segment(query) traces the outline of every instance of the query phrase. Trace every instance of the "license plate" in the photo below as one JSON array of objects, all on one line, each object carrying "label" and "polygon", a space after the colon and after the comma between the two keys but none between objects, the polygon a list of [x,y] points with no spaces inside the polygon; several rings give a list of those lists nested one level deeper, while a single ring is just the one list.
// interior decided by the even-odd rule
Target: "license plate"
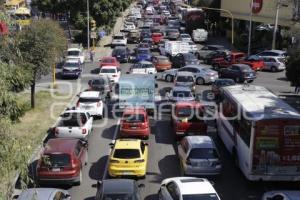
[{"label": "license plate", "polygon": [[53,173],[54,172],[58,172],[61,171],[60,168],[52,168]]},{"label": "license plate", "polygon": [[137,127],[131,127],[131,129],[137,129]]},{"label": "license plate", "polygon": [[133,172],[125,171],[121,173],[124,175],[133,175]]}]

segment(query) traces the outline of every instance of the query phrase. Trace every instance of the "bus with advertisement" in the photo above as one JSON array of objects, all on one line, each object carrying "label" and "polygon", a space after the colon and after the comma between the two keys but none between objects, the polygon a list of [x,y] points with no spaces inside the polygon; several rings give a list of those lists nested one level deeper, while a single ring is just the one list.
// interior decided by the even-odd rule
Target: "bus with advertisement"
[{"label": "bus with advertisement", "polygon": [[217,122],[218,135],[225,145],[227,149],[232,155],[236,164],[241,170],[247,179],[251,181],[256,181],[260,180],[267,181],[300,181],[300,113],[293,108],[267,89],[261,86],[249,85],[236,85],[223,87],[223,92],[218,109]]},{"label": "bus with advertisement", "polygon": [[5,9],[7,14],[15,14],[15,13],[19,8],[27,6],[26,5],[26,0],[9,0],[7,1],[6,1],[5,5]]}]

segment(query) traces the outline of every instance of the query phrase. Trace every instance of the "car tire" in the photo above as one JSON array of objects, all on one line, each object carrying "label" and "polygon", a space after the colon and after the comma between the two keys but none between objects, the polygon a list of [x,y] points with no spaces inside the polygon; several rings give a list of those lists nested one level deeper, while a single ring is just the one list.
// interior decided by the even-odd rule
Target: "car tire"
[{"label": "car tire", "polygon": [[205,80],[202,78],[200,77],[196,79],[197,86],[198,85],[204,85],[205,84]]},{"label": "car tire", "polygon": [[166,79],[167,82],[173,82],[173,76],[171,75],[167,75],[165,79]]},{"label": "car tire", "polygon": [[271,68],[271,72],[273,72],[273,73],[277,71],[276,67],[272,66]]}]

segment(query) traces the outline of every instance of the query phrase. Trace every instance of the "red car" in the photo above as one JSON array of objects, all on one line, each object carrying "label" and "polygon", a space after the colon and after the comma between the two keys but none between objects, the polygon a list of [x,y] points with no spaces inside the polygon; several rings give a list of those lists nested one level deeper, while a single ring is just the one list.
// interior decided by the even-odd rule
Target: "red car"
[{"label": "red car", "polygon": [[173,108],[174,109],[172,115],[172,121],[175,133],[176,140],[186,135],[192,134],[193,135],[197,135],[206,134],[207,130],[207,126],[203,118],[204,109],[201,103],[194,101],[190,102],[177,102]]},{"label": "red car", "polygon": [[263,69],[265,65],[265,64],[262,58],[259,57],[255,55],[254,55],[247,57],[243,60],[242,60],[238,63],[242,64],[246,64],[250,66],[254,71],[258,71]]},{"label": "red car", "polygon": [[113,66],[120,67],[120,63],[118,61],[115,57],[103,57],[100,63],[100,68],[104,66]]},{"label": "red car", "polygon": [[226,68],[232,65],[232,64],[236,64],[241,62],[241,60],[244,60],[245,56],[246,55],[242,52],[232,52],[225,57],[222,56],[214,59],[212,60],[212,64],[213,68],[217,70],[221,68]]},{"label": "red car", "polygon": [[163,37],[162,33],[152,33],[152,40],[154,44],[158,44],[163,38]]},{"label": "red car", "polygon": [[137,108],[125,108],[122,118],[121,123],[120,129],[120,133],[122,137],[130,137],[132,136],[137,137],[141,137],[147,140],[150,134],[150,126],[147,112],[145,108],[139,107],[135,107]]},{"label": "red car", "polygon": [[38,183],[43,184],[47,183],[62,184],[75,184],[80,185],[82,181],[82,170],[83,166],[87,164],[87,142],[79,139],[67,138],[54,138],[56,139],[51,139],[46,143],[45,148],[38,162],[37,167],[37,177]]}]

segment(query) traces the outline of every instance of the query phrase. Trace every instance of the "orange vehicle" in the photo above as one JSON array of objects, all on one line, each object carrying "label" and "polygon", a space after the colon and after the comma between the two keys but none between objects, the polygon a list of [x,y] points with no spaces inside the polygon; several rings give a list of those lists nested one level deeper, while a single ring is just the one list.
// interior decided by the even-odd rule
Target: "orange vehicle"
[{"label": "orange vehicle", "polygon": [[207,126],[203,118],[204,108],[201,103],[194,101],[190,102],[179,102],[175,104],[174,109],[172,115],[172,121],[174,129],[176,139],[178,139],[186,135],[197,135],[206,134],[207,130]]},{"label": "orange vehicle", "polygon": [[153,32],[151,38],[152,36],[152,40],[154,44],[158,44],[163,38],[163,37],[162,33],[159,33],[155,32],[154,34]]},{"label": "orange vehicle", "polygon": [[154,57],[152,61],[155,66],[156,70],[158,71],[162,71],[171,69],[172,65],[172,64],[169,59],[168,57],[164,56],[157,56],[155,57]]}]

